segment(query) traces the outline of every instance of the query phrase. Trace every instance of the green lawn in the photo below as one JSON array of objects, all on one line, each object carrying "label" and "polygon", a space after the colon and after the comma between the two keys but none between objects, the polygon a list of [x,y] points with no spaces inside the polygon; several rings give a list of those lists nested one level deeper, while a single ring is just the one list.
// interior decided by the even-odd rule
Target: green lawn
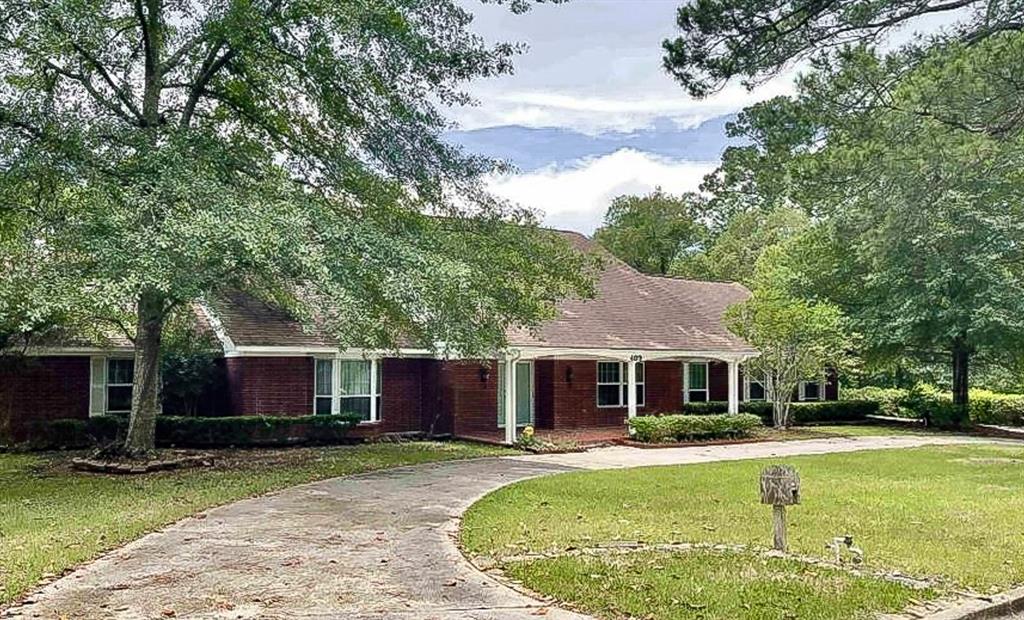
[{"label": "green lawn", "polygon": [[839,437],[911,436],[936,435],[938,431],[931,431],[920,428],[895,426],[859,424],[849,425],[831,425],[795,426],[781,431],[770,427],[764,427],[756,429],[751,433],[752,437],[760,439],[789,441],[794,440],[817,439]]},{"label": "green lawn", "polygon": [[938,435],[940,431],[932,431],[917,427],[910,427],[875,425],[823,425],[820,426],[796,427],[809,432],[832,436],[861,437],[888,436],[907,436]]},{"label": "green lawn", "polygon": [[[868,568],[899,570],[918,577],[940,577],[947,585],[987,591],[1024,583],[1024,448],[991,445],[922,448],[786,458],[801,471],[803,504],[790,509],[790,544],[793,552],[824,557],[824,544],[834,536],[850,534],[865,552]],[[461,537],[467,552],[497,559],[530,551],[555,551],[616,541],[671,542],[722,542],[764,547],[770,544],[770,509],[759,504],[757,479],[761,467],[775,459],[595,472],[576,472],[526,481],[504,488],[486,497],[466,512]],[[567,587],[570,572],[578,578],[588,570],[581,560],[568,559],[557,562],[547,560],[535,567],[506,563],[530,587],[576,603],[601,604],[579,588]],[[759,612],[738,616],[708,608],[693,617],[780,617]],[[652,592],[659,592],[655,574],[643,570],[638,582],[651,581]],[[652,606],[651,617],[691,617],[661,612]],[[877,588],[889,588],[888,583],[874,582]]]},{"label": "green lawn", "polygon": [[545,592],[559,599],[573,602],[579,609],[600,617],[678,619],[703,618],[784,618],[844,620],[871,617],[880,612],[897,612],[916,599],[930,598],[935,593],[917,591],[894,583],[854,576],[845,571],[812,566],[797,561],[753,556],[748,554],[695,552],[673,554],[641,553],[603,557],[563,557],[531,562],[512,563],[507,570],[509,575],[531,585],[542,584]]},{"label": "green lawn", "polygon": [[152,530],[214,506],[304,482],[383,468],[508,453],[507,449],[466,443],[415,442],[320,448],[219,451],[215,467],[123,477],[76,473],[67,469],[68,454],[0,454],[0,606],[9,602],[49,574],[56,574]]}]

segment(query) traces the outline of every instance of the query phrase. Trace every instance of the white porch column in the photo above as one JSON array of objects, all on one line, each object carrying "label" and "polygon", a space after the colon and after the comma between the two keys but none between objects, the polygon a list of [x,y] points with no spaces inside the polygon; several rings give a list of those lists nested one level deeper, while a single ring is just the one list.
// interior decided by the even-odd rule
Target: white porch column
[{"label": "white porch column", "polygon": [[627,392],[628,414],[628,418],[633,418],[637,416],[636,369],[636,362],[632,355],[631,358],[627,363]]},{"label": "white porch column", "polygon": [[515,379],[516,361],[512,358],[504,360],[505,368],[504,376],[505,380],[504,390],[505,424],[505,442],[510,445],[515,443],[517,434],[516,421],[516,398],[515,389],[516,383]]},{"label": "white porch column", "polygon": [[370,422],[378,422],[377,399],[377,390],[378,392],[377,377],[378,365],[380,364],[380,360],[376,358],[370,358],[370,404],[369,408],[370,414]]},{"label": "white porch column", "polygon": [[739,362],[735,361],[728,361],[728,413],[733,414],[739,413]]}]

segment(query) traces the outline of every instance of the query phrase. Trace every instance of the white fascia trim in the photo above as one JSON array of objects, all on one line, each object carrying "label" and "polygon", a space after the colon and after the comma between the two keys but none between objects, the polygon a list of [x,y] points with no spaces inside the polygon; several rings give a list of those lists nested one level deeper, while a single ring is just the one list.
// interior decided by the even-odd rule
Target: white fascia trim
[{"label": "white fascia trim", "polygon": [[353,348],[341,350],[336,347],[322,346],[275,346],[253,345],[238,345],[230,352],[225,351],[225,357],[286,357],[305,356],[328,357],[340,359],[368,359],[388,357],[430,357],[430,352],[425,349],[401,349],[397,351],[375,350],[359,348]]},{"label": "white fascia trim", "polygon": [[200,301],[197,305],[211,327],[222,346],[225,356],[228,356],[236,350],[235,344],[228,334],[220,319],[205,301]]},{"label": "white fascia trim", "polygon": [[68,356],[113,356],[120,357],[120,354],[132,354],[134,351],[134,347],[130,345],[118,345],[120,346],[102,347],[29,347],[25,350],[24,355],[31,357]]},{"label": "white fascia trim", "polygon": [[623,361],[689,360],[698,361],[712,360],[730,362],[742,362],[760,355],[755,352],[700,351],[649,349],[612,349],[556,347],[514,347],[509,350],[516,353],[520,359],[534,359],[548,357],[618,360]]}]

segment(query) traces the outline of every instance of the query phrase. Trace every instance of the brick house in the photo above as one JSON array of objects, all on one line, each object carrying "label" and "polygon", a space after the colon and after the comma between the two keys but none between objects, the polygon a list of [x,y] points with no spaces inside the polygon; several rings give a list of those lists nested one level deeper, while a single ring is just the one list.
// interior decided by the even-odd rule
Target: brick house
[{"label": "brick house", "polygon": [[[514,328],[508,332],[508,349],[496,360],[443,359],[426,348],[407,347],[386,355],[358,349],[339,350],[328,337],[308,331],[282,311],[239,292],[198,308],[202,320],[216,335],[223,349],[224,385],[209,400],[217,403],[218,415],[305,415],[347,411],[359,413],[364,419],[356,434],[426,433],[511,443],[519,429],[529,424],[542,431],[605,431],[622,434],[628,417],[684,410],[689,401],[727,401],[730,410],[737,410],[741,400],[763,400],[763,386],[741,372],[741,364],[757,353],[723,326],[724,309],[750,295],[746,289],[734,283],[703,282],[645,275],[610,257],[598,279],[596,299],[559,302],[558,317],[532,333]],[[0,370],[0,412],[7,408],[7,419],[76,418],[126,411],[130,406],[132,364],[130,347],[124,343],[103,349],[78,345],[60,345],[34,351],[30,362],[14,372]],[[832,376],[801,383],[798,400],[838,399],[838,380]],[[581,250],[594,251],[594,243],[580,234],[564,233]],[[515,424],[505,424],[506,412],[513,412]]]}]

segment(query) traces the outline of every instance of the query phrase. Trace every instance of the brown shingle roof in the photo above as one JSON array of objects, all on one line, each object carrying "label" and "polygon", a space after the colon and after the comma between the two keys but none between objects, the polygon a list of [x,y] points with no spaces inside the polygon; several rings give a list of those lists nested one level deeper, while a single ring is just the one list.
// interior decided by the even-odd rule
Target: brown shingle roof
[{"label": "brown shingle roof", "polygon": [[283,310],[243,292],[233,291],[222,294],[211,302],[211,308],[227,334],[236,346],[333,346],[333,340],[327,335],[304,330],[302,324]]},{"label": "brown shingle roof", "polygon": [[[508,338],[511,345],[568,348],[659,350],[738,353],[753,352],[752,348],[727,330],[722,323],[722,313],[729,304],[744,300],[750,292],[738,284],[693,281],[644,275],[611,255],[586,236],[572,232],[560,233],[578,249],[587,252],[600,252],[605,259],[605,267],[598,278],[596,298],[591,300],[568,299],[558,303],[558,318],[545,323],[533,333],[523,329],[509,329]],[[333,346],[331,337],[302,329],[302,325],[283,311],[244,293],[235,292],[214,300],[211,304],[226,333],[236,346]]]},{"label": "brown shingle roof", "polygon": [[606,266],[598,278],[596,299],[588,300],[571,299],[558,303],[559,317],[542,325],[534,335],[519,329],[509,334],[512,345],[531,346],[692,351],[697,352],[753,352],[752,348],[725,328],[721,319],[726,306],[745,297],[750,293],[740,285],[701,282],[646,276],[612,256],[590,239],[577,233],[564,232],[565,237],[582,251],[602,252]]}]

